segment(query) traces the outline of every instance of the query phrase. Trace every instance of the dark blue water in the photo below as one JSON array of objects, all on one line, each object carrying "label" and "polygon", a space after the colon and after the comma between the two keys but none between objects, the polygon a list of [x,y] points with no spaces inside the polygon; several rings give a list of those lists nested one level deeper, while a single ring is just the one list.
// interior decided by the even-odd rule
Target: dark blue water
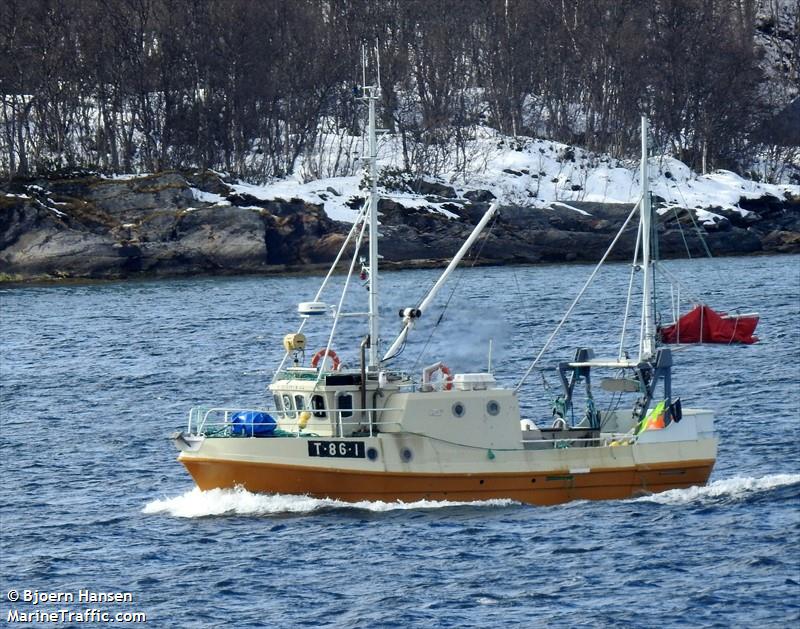
[{"label": "dark blue water", "polygon": [[[535,507],[508,502],[346,505],[300,497],[259,496],[240,491],[197,492],[167,439],[193,404],[262,405],[269,374],[281,354],[281,336],[295,328],[294,303],[312,298],[320,278],[202,279],[0,289],[2,368],[0,626],[9,612],[94,607],[117,612],[145,612],[150,626],[165,627],[654,627],[790,626],[800,620],[800,257],[771,257],[678,263],[671,266],[714,307],[761,311],[760,345],[696,348],[676,355],[675,385],[686,405],[715,408],[722,442],[710,486],[626,501]],[[412,370],[441,357],[457,372],[485,369],[490,338],[498,378],[511,385],[539,349],[591,269],[584,266],[468,269],[453,280],[459,289],[431,339],[433,312],[400,359]],[[625,265],[605,269],[544,364],[571,357],[572,347],[587,343],[614,351],[627,279]],[[8,589],[77,593],[79,589],[132,593],[133,603],[33,605],[6,601]],[[387,331],[397,329],[396,308],[414,303],[436,276],[432,271],[385,273]],[[549,396],[537,371],[525,389],[524,406],[532,417],[548,413]],[[358,322],[348,319],[333,347],[352,365],[357,359]]]}]

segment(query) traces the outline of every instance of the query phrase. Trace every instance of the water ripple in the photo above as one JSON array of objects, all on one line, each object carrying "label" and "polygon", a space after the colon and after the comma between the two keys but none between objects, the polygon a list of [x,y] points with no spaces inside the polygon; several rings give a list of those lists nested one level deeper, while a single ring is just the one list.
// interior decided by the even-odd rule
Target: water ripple
[{"label": "water ripple", "polygon": [[[761,343],[751,347],[701,347],[677,353],[673,384],[686,403],[716,410],[721,442],[710,485],[628,500],[535,507],[508,501],[479,502],[349,503],[298,496],[262,496],[239,489],[203,492],[193,487],[167,438],[194,404],[212,402],[261,406],[269,368],[282,356],[281,335],[295,328],[293,303],[314,296],[320,278],[219,278],[0,289],[0,466],[0,589],[131,591],[136,605],[115,611],[145,611],[155,627],[506,627],[779,627],[800,625],[800,452],[796,443],[796,384],[800,379],[800,298],[785,289],[786,276],[800,277],[800,256],[669,262],[698,295],[716,291],[722,309],[740,305],[761,310]],[[485,370],[488,342],[492,339],[497,380],[512,387],[590,272],[589,266],[466,269],[437,334],[427,341],[441,310],[423,319],[400,360],[404,369],[442,359],[460,372]],[[624,301],[607,298],[627,290],[628,266],[610,265],[542,364],[551,387],[559,380],[551,369],[582,344],[616,352],[616,338],[604,340],[608,320],[624,310]],[[382,277],[391,302],[416,303],[422,288],[435,282],[437,271],[388,272]],[[551,399],[539,376],[521,391],[520,405],[534,417]],[[353,319],[343,322],[336,350],[357,346],[363,332]],[[320,339],[312,323],[304,330],[315,344]],[[719,283],[719,275],[743,280]]]}]

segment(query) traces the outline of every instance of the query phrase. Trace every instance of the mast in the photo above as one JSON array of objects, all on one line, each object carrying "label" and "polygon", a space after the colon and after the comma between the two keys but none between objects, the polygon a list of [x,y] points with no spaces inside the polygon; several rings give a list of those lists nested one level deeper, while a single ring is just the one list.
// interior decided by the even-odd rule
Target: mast
[{"label": "mast", "polygon": [[370,370],[378,370],[380,365],[379,344],[379,289],[378,256],[378,220],[377,216],[378,204],[377,142],[376,135],[376,103],[379,97],[380,85],[366,86],[366,52],[363,53],[364,71],[363,99],[367,100],[369,108],[368,127],[368,156],[370,187],[368,202],[369,206],[369,307],[368,317],[370,342],[368,366]]},{"label": "mast", "polygon": [[642,336],[640,340],[639,361],[649,359],[655,352],[655,329],[652,306],[652,277],[651,260],[652,246],[651,242],[652,228],[652,213],[648,174],[648,119],[642,115],[641,122],[641,184],[642,196],[640,209],[641,213],[642,241],[643,295],[642,315],[644,324]]}]

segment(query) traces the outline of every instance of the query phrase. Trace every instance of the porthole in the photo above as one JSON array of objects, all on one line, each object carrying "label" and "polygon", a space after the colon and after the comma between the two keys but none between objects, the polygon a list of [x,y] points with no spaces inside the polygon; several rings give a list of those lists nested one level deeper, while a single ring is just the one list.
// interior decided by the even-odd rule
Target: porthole
[{"label": "porthole", "polygon": [[411,461],[413,457],[412,451],[408,448],[403,448],[401,451],[401,457],[402,461],[407,462]]},{"label": "porthole", "polygon": [[452,407],[452,412],[455,417],[463,417],[465,413],[465,408],[464,404],[460,402],[455,402]]},{"label": "porthole", "polygon": [[500,407],[499,403],[495,400],[491,400],[486,404],[486,409],[488,414],[494,416],[498,415],[500,411]]},{"label": "porthole", "polygon": [[369,460],[373,461],[377,460],[378,456],[378,450],[375,448],[371,447],[369,448],[368,448],[366,453]]}]

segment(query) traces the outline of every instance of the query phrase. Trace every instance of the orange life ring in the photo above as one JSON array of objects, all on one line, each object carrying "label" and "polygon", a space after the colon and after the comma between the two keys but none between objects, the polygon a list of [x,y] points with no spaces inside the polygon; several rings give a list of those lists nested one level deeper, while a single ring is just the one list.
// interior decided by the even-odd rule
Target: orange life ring
[{"label": "orange life ring", "polygon": [[314,354],[311,360],[311,366],[315,368],[319,365],[321,361],[326,355],[332,360],[333,364],[333,371],[338,371],[341,363],[339,358],[337,354],[332,350],[327,350],[323,348]]},{"label": "orange life ring", "polygon": [[446,365],[442,364],[440,370],[444,377],[444,383],[443,390],[452,390],[453,386],[453,377],[450,369]]},{"label": "orange life ring", "polygon": [[439,363],[436,368],[429,372],[429,376],[437,371],[441,372],[443,377],[442,382],[443,382],[442,389],[445,390],[452,390],[453,386],[453,378],[451,370],[443,363]]}]

